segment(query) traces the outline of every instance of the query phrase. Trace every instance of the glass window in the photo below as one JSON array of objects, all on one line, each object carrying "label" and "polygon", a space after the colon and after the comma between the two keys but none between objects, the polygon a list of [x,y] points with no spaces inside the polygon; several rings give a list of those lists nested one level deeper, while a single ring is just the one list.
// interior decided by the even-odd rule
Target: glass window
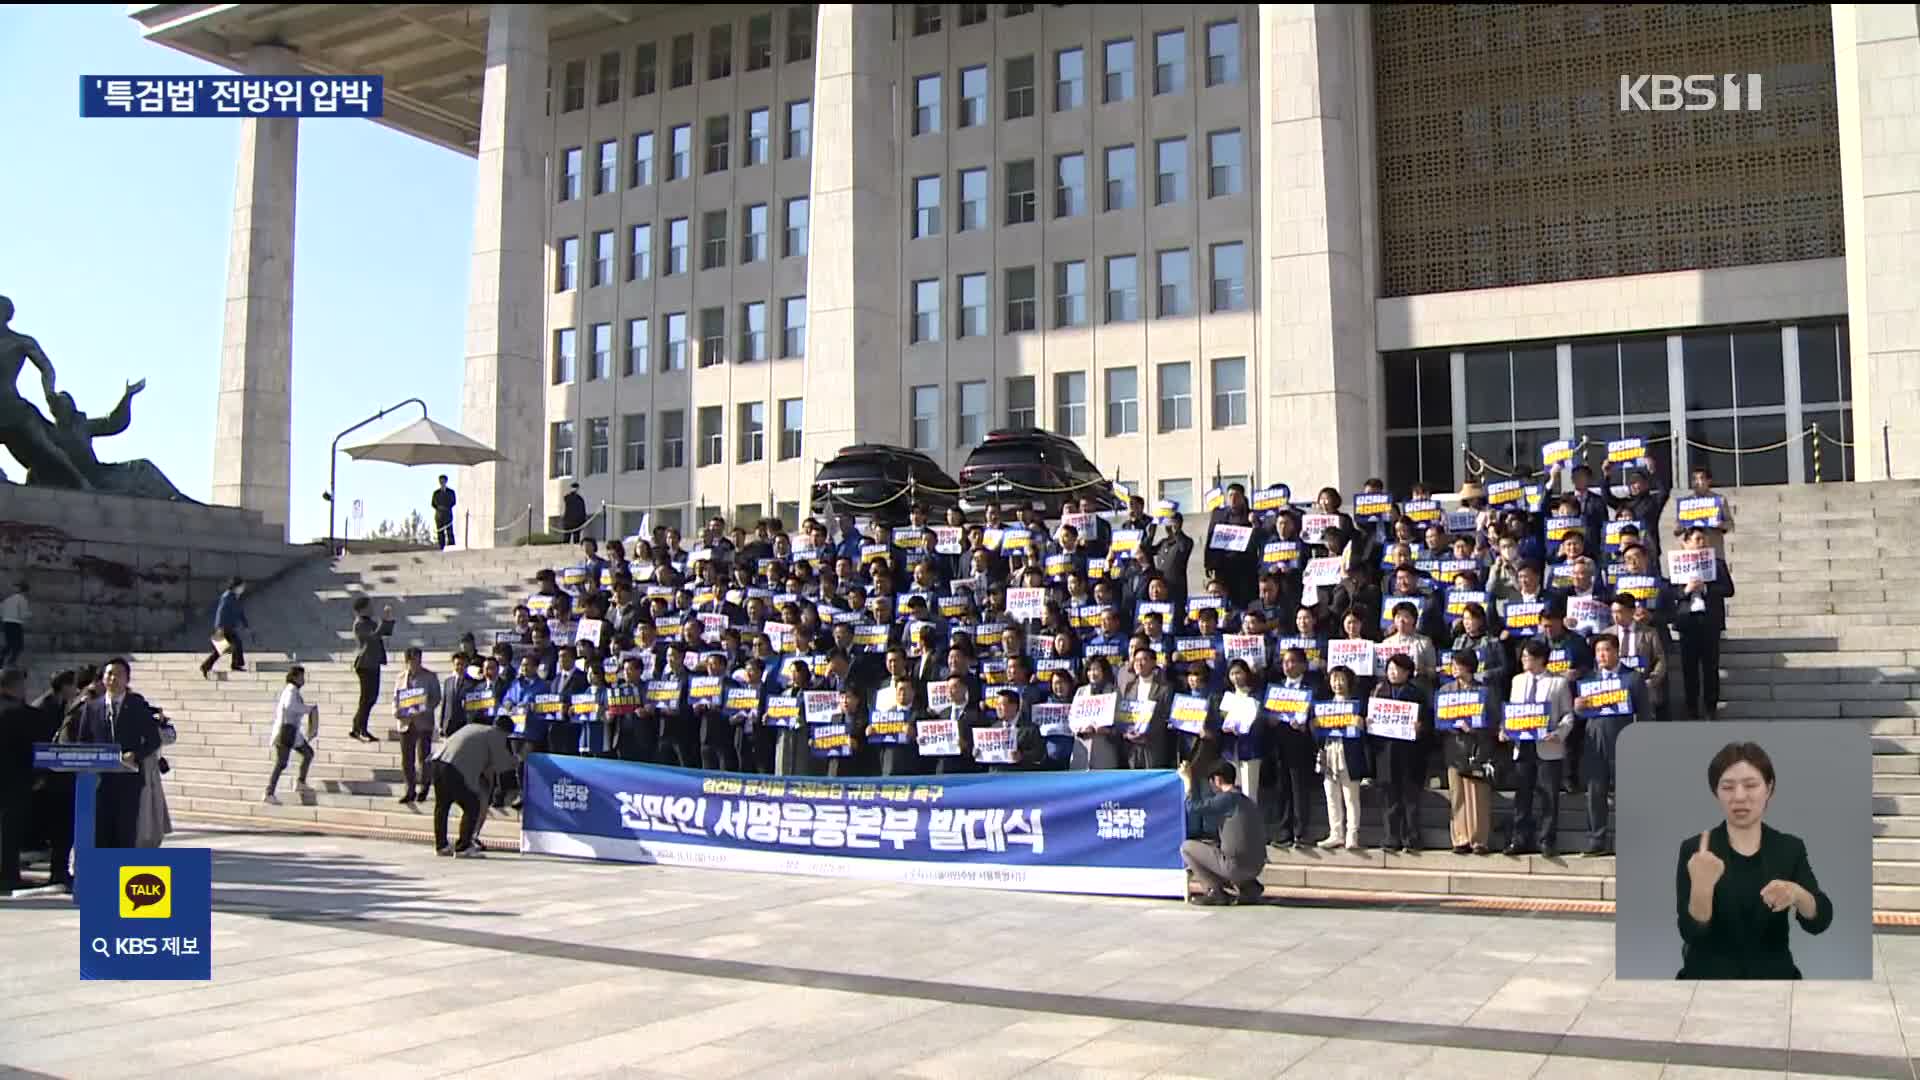
[{"label": "glass window", "polygon": [[934,452],[940,446],[938,427],[940,406],[938,385],[922,385],[911,387],[910,449]]},{"label": "glass window", "polygon": [[586,377],[587,381],[596,381],[605,377],[611,366],[612,356],[612,323],[595,323],[590,326],[590,354]]},{"label": "glass window", "polygon": [[766,333],[766,302],[755,301],[741,304],[741,336],[739,360],[743,362],[759,361],[767,358]]},{"label": "glass window", "polygon": [[769,110],[761,108],[747,111],[745,118],[742,167],[749,167],[766,163],[769,156],[770,123]]},{"label": "glass window", "polygon": [[1156,169],[1155,198],[1156,206],[1184,201],[1187,196],[1187,143],[1185,137],[1159,140],[1155,143]]},{"label": "glass window", "polygon": [[913,8],[913,35],[918,36],[939,32],[942,25],[942,4],[915,4]]},{"label": "glass window", "polygon": [[576,331],[572,328],[561,328],[554,331],[554,341],[552,375],[552,384],[557,385],[566,385],[574,382],[576,375]]},{"label": "glass window", "polygon": [[666,314],[663,328],[666,364],[665,371],[680,371],[686,369],[689,344],[688,324],[686,313],[677,312]]},{"label": "glass window", "polygon": [[1242,168],[1242,140],[1239,128],[1209,133],[1209,197],[1216,198],[1239,194],[1243,191]]},{"label": "glass window", "polygon": [[1211,246],[1211,281],[1210,286],[1211,312],[1241,311],[1247,308],[1245,285],[1246,265],[1244,242],[1230,242]]},{"label": "glass window", "polygon": [[582,147],[569,147],[563,153],[562,158],[563,164],[561,182],[558,186],[559,190],[558,201],[563,202],[579,199],[581,190]]},{"label": "glass window", "polygon": [[1105,152],[1105,191],[1104,210],[1113,211],[1130,208],[1135,205],[1136,164],[1134,148],[1131,144],[1107,148]]},{"label": "glass window", "polygon": [[807,308],[805,296],[794,296],[783,299],[783,329],[782,358],[795,358],[804,356],[806,346]]},{"label": "glass window", "polygon": [[1078,47],[1058,51],[1055,55],[1055,111],[1064,111],[1080,107],[1084,102],[1084,51]]},{"label": "glass window", "polygon": [[723,460],[722,406],[703,406],[698,409],[697,415],[699,442],[699,466],[709,466],[721,464]]},{"label": "glass window", "polygon": [[1086,296],[1086,262],[1078,260],[1054,263],[1054,286],[1056,305],[1055,324],[1057,328],[1082,327],[1087,325]]},{"label": "glass window", "polygon": [[1193,481],[1184,479],[1162,479],[1158,485],[1158,500],[1172,502],[1184,513],[1194,513],[1199,509],[1194,502],[1193,493]]},{"label": "glass window", "polygon": [[726,170],[729,166],[729,119],[725,116],[708,117],[706,128],[706,141],[705,172],[711,174]]},{"label": "glass window", "polygon": [[940,207],[940,178],[936,175],[916,178],[913,185],[915,215],[911,236],[916,239],[939,235],[941,230]]},{"label": "glass window", "polygon": [[1016,333],[1031,331],[1037,328],[1037,287],[1035,269],[1029,266],[1008,269],[1005,274],[1006,302],[1006,333]]},{"label": "glass window", "polygon": [[746,71],[757,71],[770,67],[772,62],[772,16],[769,12],[750,17],[748,25]]},{"label": "glass window", "polygon": [[783,244],[783,257],[798,257],[807,255],[808,242],[809,200],[804,197],[787,199],[785,210],[785,224]]},{"label": "glass window", "polygon": [[1451,389],[1450,356],[1446,351],[1388,353],[1383,358],[1384,371],[1383,388],[1386,401],[1386,427],[1388,431],[1432,431],[1451,432]]},{"label": "glass window", "polygon": [[1036,6],[1032,4],[1004,4],[1003,16],[1010,19],[1018,16],[1032,13]]},{"label": "glass window", "polygon": [[1650,413],[1669,414],[1670,396],[1668,374],[1667,343],[1664,336],[1626,338],[1620,342],[1622,411],[1629,415]]},{"label": "glass window", "polygon": [[914,96],[915,106],[912,135],[917,136],[940,132],[940,75],[925,75],[914,79]]},{"label": "glass window", "polygon": [[1214,86],[1239,80],[1240,59],[1239,26],[1234,20],[1209,24],[1206,31],[1207,49],[1207,85]]},{"label": "glass window", "polygon": [[1086,435],[1086,372],[1066,372],[1056,374],[1054,387],[1055,409],[1055,432],[1061,435],[1076,438]]},{"label": "glass window", "polygon": [[637,133],[633,138],[633,155],[630,176],[630,186],[637,187],[653,183],[653,167],[654,137],[651,131]]},{"label": "glass window", "polygon": [[623,451],[622,472],[642,471],[646,470],[647,443],[646,414],[626,414],[622,421]]},{"label": "glass window", "polygon": [[562,478],[574,475],[574,425],[571,420],[550,423],[550,478]]},{"label": "glass window", "polygon": [[1077,216],[1086,213],[1086,178],[1085,157],[1083,153],[1061,154],[1055,157],[1055,175],[1056,195],[1055,218],[1063,218]]},{"label": "glass window", "polygon": [[699,316],[701,341],[698,363],[702,368],[718,365],[726,361],[725,346],[726,335],[725,318],[725,309],[720,307],[709,307],[701,310]]},{"label": "glass window", "polygon": [[695,39],[692,33],[674,36],[670,44],[670,88],[683,88],[692,84],[694,77],[694,55]]},{"label": "glass window", "polygon": [[605,105],[616,101],[620,96],[622,83],[621,72],[622,53],[616,51],[601,53],[598,60],[596,104]]},{"label": "glass window", "polygon": [[1682,335],[1683,371],[1688,411],[1731,409],[1735,404],[1731,361],[1732,353],[1730,336],[1724,331],[1704,331]]},{"label": "glass window", "polygon": [[1189,249],[1159,251],[1156,255],[1157,271],[1157,296],[1156,317],[1165,318],[1192,314],[1191,287],[1191,255]]},{"label": "glass window", "polygon": [[1159,95],[1179,94],[1186,88],[1186,49],[1185,32],[1181,30],[1171,30],[1154,34],[1154,94]]},{"label": "glass window", "polygon": [[1105,322],[1110,323],[1129,322],[1138,318],[1137,293],[1138,286],[1136,257],[1131,255],[1107,257],[1105,266],[1106,274],[1106,303]]},{"label": "glass window", "polygon": [[1037,212],[1035,188],[1035,171],[1033,159],[1025,159],[1006,163],[1006,189],[1007,211],[1006,224],[1010,226],[1034,222]]},{"label": "glass window", "polygon": [[686,218],[669,219],[668,225],[665,273],[669,276],[686,273],[688,266],[689,224]]},{"label": "glass window", "polygon": [[986,66],[974,66],[961,69],[959,76],[960,95],[957,127],[966,128],[984,124],[987,113],[988,75]]},{"label": "glass window", "polygon": [[716,80],[729,77],[732,72],[732,26],[724,24],[712,27],[709,36],[709,80]]},{"label": "glass window", "polygon": [[576,287],[579,252],[579,239],[575,237],[562,237],[559,243],[559,250],[555,266],[556,275],[554,288],[556,292],[566,292]]},{"label": "glass window", "polygon": [[1035,428],[1036,424],[1036,380],[1032,375],[1007,378],[1007,427],[1015,429]]},{"label": "glass window", "polygon": [[[1784,376],[1781,335],[1778,329],[1769,327],[1733,333],[1734,373],[1736,399],[1742,409],[1763,406],[1779,406],[1785,404]],[[1744,441],[1742,445],[1758,445]]]},{"label": "glass window", "polygon": [[786,130],[784,157],[788,159],[804,158],[810,156],[811,134],[811,106],[809,100],[800,100],[786,104]]},{"label": "glass window", "polygon": [[1797,326],[1797,334],[1800,363],[1801,400],[1808,405],[1850,401],[1850,375],[1844,340],[1843,327],[1836,323],[1822,322]]},{"label": "glass window", "polygon": [[609,472],[610,427],[608,418],[589,418],[587,422],[588,430],[588,459],[586,472],[589,476],[603,474]]},{"label": "glass window", "polygon": [[1134,92],[1134,41],[1129,38],[1106,42],[1103,47],[1103,103],[1115,103],[1130,100]]},{"label": "glass window", "polygon": [[684,410],[668,410],[662,412],[660,418],[660,454],[659,469],[679,469],[685,467],[684,443],[685,439]]},{"label": "glass window", "polygon": [[985,22],[988,17],[988,4],[970,3],[957,4],[958,14],[958,22],[960,26],[970,26]]},{"label": "glass window", "polygon": [[594,191],[596,195],[605,194],[615,190],[617,181],[617,166],[618,144],[615,140],[605,140],[597,143],[597,167]]},{"label": "glass window", "polygon": [[814,5],[792,5],[787,8],[787,33],[786,62],[792,63],[811,59],[814,51]]},{"label": "glass window", "polygon": [[1106,435],[1110,437],[1137,434],[1139,430],[1138,381],[1137,367],[1126,367],[1105,370]]},{"label": "glass window", "polygon": [[686,178],[690,173],[691,135],[691,125],[683,124],[670,128],[670,153],[666,180],[672,181]]},{"label": "glass window", "polygon": [[570,113],[585,108],[586,60],[572,60],[565,63],[563,70],[563,113]]},{"label": "glass window", "polygon": [[615,244],[614,235],[611,229],[594,233],[594,258],[590,284],[597,287],[610,283],[613,277],[612,273],[615,256]]},{"label": "glass window", "polygon": [[987,279],[984,273],[959,275],[957,286],[957,294],[959,302],[959,318],[956,331],[956,338],[978,337],[987,334]]},{"label": "glass window", "polygon": [[1035,66],[1034,57],[1030,55],[1007,59],[1005,64],[1006,96],[1006,117],[1009,121],[1032,116],[1035,110],[1034,97]]},{"label": "glass window", "polygon": [[938,279],[922,279],[912,283],[913,323],[910,336],[910,343],[934,342],[939,340],[941,320],[939,314],[940,288]]},{"label": "glass window", "polygon": [[959,221],[958,231],[963,232],[984,228],[987,193],[987,174],[984,168],[961,170],[958,175],[960,194]]},{"label": "glass window", "polygon": [[738,462],[744,464],[758,462],[764,459],[765,423],[765,403],[756,401],[738,404]]},{"label": "glass window", "polygon": [[650,366],[650,320],[644,317],[627,319],[628,334],[623,374],[629,376],[648,373]]},{"label": "glass window", "polygon": [[1224,358],[1212,360],[1213,429],[1217,430],[1245,425],[1248,418],[1248,408],[1245,358]]},{"label": "glass window", "polygon": [[723,210],[707,211],[703,216],[703,269],[717,269],[725,266],[727,261],[727,212]]},{"label": "glass window", "polygon": [[1193,425],[1191,363],[1183,362],[1160,363],[1157,369],[1158,391],[1158,432],[1163,433],[1191,429]]},{"label": "glass window", "polygon": [[984,441],[987,433],[987,419],[989,408],[986,381],[963,381],[957,384],[957,409],[956,446],[965,447],[976,446]]},{"label": "glass window", "polygon": [[803,416],[804,406],[802,398],[790,398],[779,401],[780,424],[779,441],[779,460],[793,460],[801,457],[803,441]]},{"label": "glass window", "polygon": [[742,240],[740,256],[742,264],[761,262],[767,258],[768,207],[764,204],[754,204],[744,208],[742,218]]},{"label": "glass window", "polygon": [[655,92],[657,87],[657,44],[652,42],[647,42],[636,45],[635,54],[633,96],[637,97],[649,95]]}]

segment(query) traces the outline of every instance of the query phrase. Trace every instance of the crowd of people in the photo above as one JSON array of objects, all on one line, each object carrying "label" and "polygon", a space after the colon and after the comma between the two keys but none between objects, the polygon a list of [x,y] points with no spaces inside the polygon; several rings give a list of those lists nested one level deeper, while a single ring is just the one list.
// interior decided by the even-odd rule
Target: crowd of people
[{"label": "crowd of people", "polygon": [[[901,523],[809,519],[792,535],[773,519],[729,531],[716,517],[690,545],[670,527],[604,546],[585,540],[577,564],[543,571],[509,627],[465,637],[439,673],[414,649],[392,702],[411,804],[428,798],[434,743],[477,723],[509,735],[518,752],[595,756],[713,770],[837,777],[1181,766],[1198,812],[1222,774],[1259,811],[1269,844],[1360,850],[1363,791],[1375,790],[1386,850],[1422,848],[1421,792],[1446,787],[1453,851],[1492,854],[1494,788],[1515,792],[1498,850],[1556,855],[1561,794],[1586,796],[1589,854],[1610,853],[1614,744],[1626,723],[1718,710],[1718,647],[1733,586],[1722,543],[1733,516],[1705,469],[1695,470],[1671,536],[1662,522],[1669,498],[1641,463],[1604,488],[1585,465],[1528,482],[1468,483],[1449,507],[1418,486],[1398,501],[1375,479],[1348,504],[1334,488],[1299,506],[1284,489],[1210,492],[1199,591],[1189,596],[1187,565],[1195,546],[1179,507],[1132,498],[1124,512],[1100,514],[1090,499],[1046,522],[1033,506],[935,522],[916,504]],[[362,614],[356,626],[363,694],[353,727],[365,739],[390,623]],[[505,806],[515,773],[492,758],[472,779]],[[1315,828],[1314,797],[1324,799],[1327,831]]]}]

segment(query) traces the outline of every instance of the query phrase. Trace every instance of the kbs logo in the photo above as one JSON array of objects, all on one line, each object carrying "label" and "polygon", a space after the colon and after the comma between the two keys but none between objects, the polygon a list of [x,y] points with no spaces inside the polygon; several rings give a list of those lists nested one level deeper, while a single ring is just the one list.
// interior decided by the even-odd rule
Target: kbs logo
[{"label": "kbs logo", "polygon": [[1757,73],[1715,75],[1620,75],[1619,111],[1758,111],[1762,105],[1762,76]]},{"label": "kbs logo", "polygon": [[171,894],[172,866],[123,866],[119,868],[119,917],[126,918],[169,919],[172,914]]},{"label": "kbs logo", "polygon": [[554,809],[565,811],[585,811],[588,807],[590,789],[583,785],[571,781],[563,780],[554,782],[551,788],[551,799]]}]

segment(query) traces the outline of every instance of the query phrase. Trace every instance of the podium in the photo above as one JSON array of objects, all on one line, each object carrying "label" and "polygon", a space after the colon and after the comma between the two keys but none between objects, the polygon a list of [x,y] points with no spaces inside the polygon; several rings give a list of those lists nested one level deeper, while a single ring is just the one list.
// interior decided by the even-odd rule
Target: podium
[{"label": "podium", "polygon": [[80,850],[94,848],[99,775],[106,773],[130,773],[138,770],[124,763],[121,748],[115,744],[83,743],[35,743],[33,749],[34,769],[75,774],[75,797],[73,819],[73,858],[77,868]]}]

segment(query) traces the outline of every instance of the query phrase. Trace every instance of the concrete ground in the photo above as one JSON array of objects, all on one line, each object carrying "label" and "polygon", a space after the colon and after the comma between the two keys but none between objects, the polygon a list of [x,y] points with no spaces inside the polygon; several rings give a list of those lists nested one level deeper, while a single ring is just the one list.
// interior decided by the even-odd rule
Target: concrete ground
[{"label": "concrete ground", "polygon": [[1612,922],[1596,918],[1274,903],[1256,910],[521,858],[440,859],[426,846],[320,836],[182,831],[169,842],[215,850],[214,980],[207,983],[80,983],[76,972],[77,912],[65,898],[22,896],[0,902],[0,1077],[542,1076],[927,1078],[1220,1076],[1552,1078],[1858,1076],[1915,1078],[1920,1045],[1920,937],[1886,929],[1875,939],[1876,979],[1868,983],[1718,984],[1613,981]]}]

